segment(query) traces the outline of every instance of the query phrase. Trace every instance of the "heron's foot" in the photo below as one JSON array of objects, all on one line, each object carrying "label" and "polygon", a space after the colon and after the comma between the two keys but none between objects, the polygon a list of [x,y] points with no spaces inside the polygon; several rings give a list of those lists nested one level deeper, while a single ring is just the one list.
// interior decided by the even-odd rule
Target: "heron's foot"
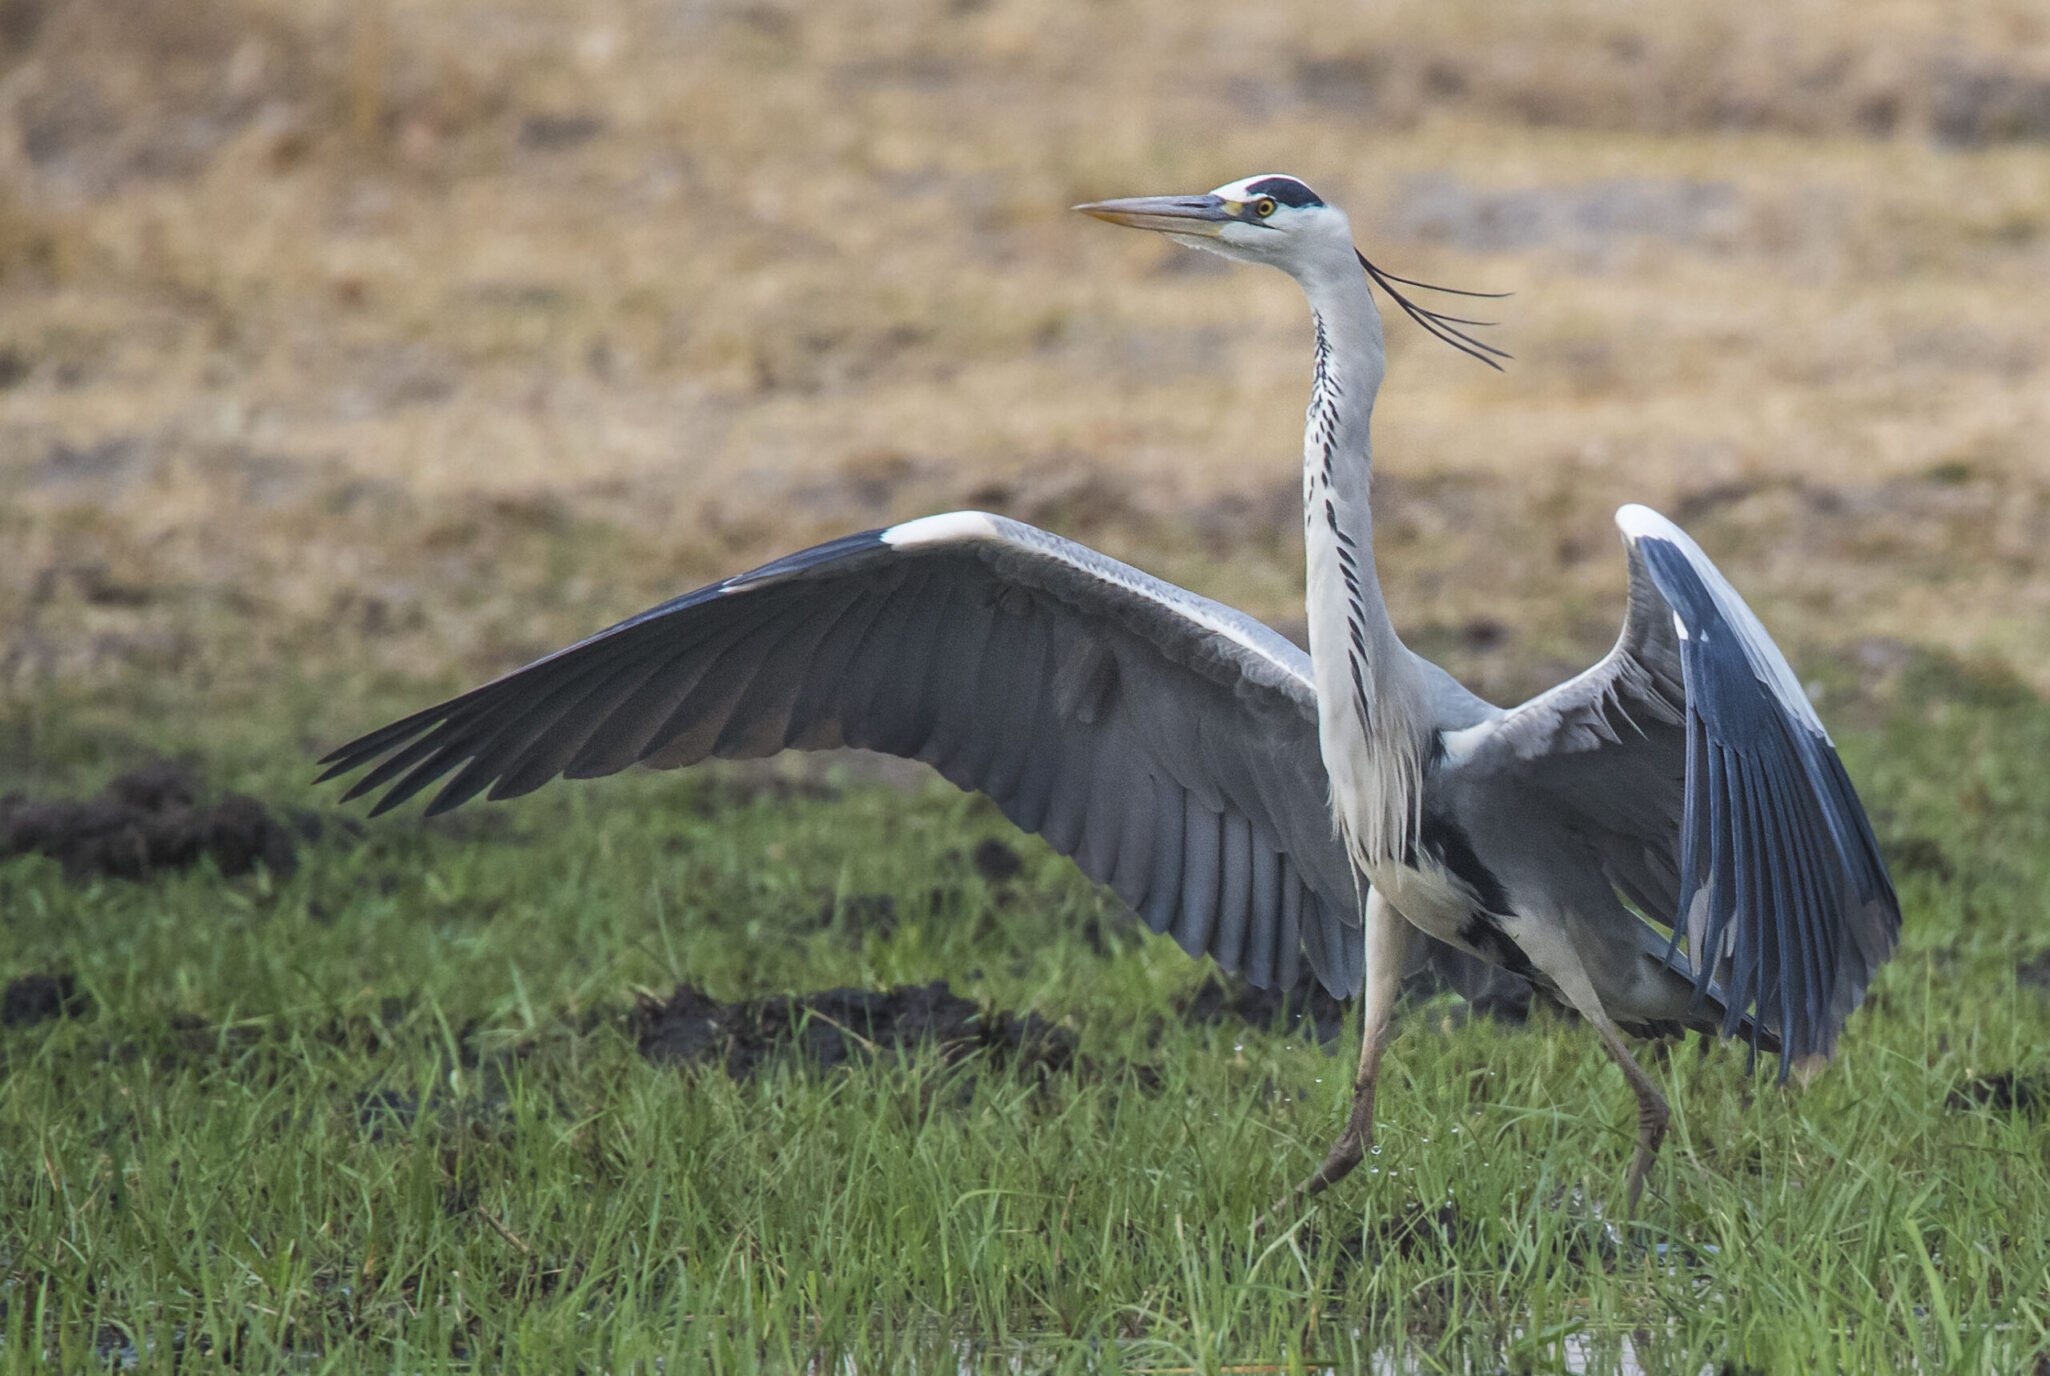
[{"label": "heron's foot", "polygon": [[1626,1218],[1634,1216],[1648,1174],[1664,1137],[1669,1119],[1669,1108],[1663,1099],[1655,1094],[1640,1100],[1638,1142],[1627,1181]]},{"label": "heron's foot", "polygon": [[1372,1143],[1373,1082],[1368,1080],[1356,1086],[1353,1105],[1346,1127],[1330,1149],[1323,1163],[1305,1180],[1285,1193],[1253,1224],[1253,1235],[1257,1237],[1284,1224],[1302,1202],[1323,1192],[1349,1175],[1360,1163]]}]

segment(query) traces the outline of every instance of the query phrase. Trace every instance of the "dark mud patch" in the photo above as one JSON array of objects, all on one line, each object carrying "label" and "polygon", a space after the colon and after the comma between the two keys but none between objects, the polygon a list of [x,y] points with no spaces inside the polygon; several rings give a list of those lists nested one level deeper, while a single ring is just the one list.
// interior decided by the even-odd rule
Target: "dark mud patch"
[{"label": "dark mud patch", "polygon": [[[895,931],[900,921],[899,905],[894,895],[879,893],[858,893],[844,895],[828,894],[823,897],[812,922],[797,924],[796,930],[820,930],[837,925],[842,935],[855,945],[872,938],[885,938]],[[935,889],[929,902],[934,912],[939,911],[948,899],[944,890]]]},{"label": "dark mud patch", "polygon": [[1373,1255],[1383,1255],[1392,1250],[1407,1259],[1454,1253],[1462,1243],[1470,1241],[1475,1231],[1471,1224],[1464,1221],[1455,1203],[1448,1199],[1433,1207],[1416,1200],[1407,1201],[1400,1210],[1376,1220],[1369,1229],[1375,1243],[1371,1250]]},{"label": "dark mud patch", "polygon": [[1925,836],[1907,835],[1894,838],[1883,846],[1888,867],[1892,875],[1921,874],[1930,874],[1939,881],[1947,883],[1955,877],[1956,868],[1952,860],[1937,842]]},{"label": "dark mud patch", "polygon": [[1351,1004],[1336,998],[1312,981],[1288,989],[1260,989],[1235,976],[1210,979],[1183,1000],[1180,1011],[1184,1023],[1210,1025],[1233,1020],[1261,1028],[1298,1032],[1328,1046],[1344,1034]]},{"label": "dark mud patch", "polygon": [[90,996],[78,988],[75,977],[68,972],[54,975],[30,975],[13,980],[0,995],[0,1027],[26,1027],[54,1019],[80,1017],[91,1014],[93,1005]]},{"label": "dark mud patch", "polygon": [[98,797],[82,800],[36,800],[17,793],[0,797],[0,859],[38,853],[58,860],[68,881],[79,882],[98,877],[142,879],[163,871],[184,869],[210,857],[225,876],[243,875],[261,865],[282,876],[296,869],[296,846],[302,836],[254,798],[230,791],[210,798],[193,771],[173,761],[157,761],[138,767],[113,780]]},{"label": "dark mud patch", "polygon": [[2050,1072],[2026,1072],[2010,1070],[1966,1078],[1953,1090],[1947,1100],[1947,1106],[1955,1111],[1982,1107],[1998,1112],[2031,1116],[2050,1111]]},{"label": "dark mud patch", "polygon": [[1018,876],[1023,866],[1022,858],[1014,848],[1002,841],[994,838],[987,838],[977,845],[971,855],[971,862],[978,875],[986,882],[994,885],[1009,882]]},{"label": "dark mud patch", "polygon": [[2045,949],[2017,962],[2015,972],[2018,985],[2050,994],[2050,949]]},{"label": "dark mud patch", "polygon": [[[1357,1013],[1352,1000],[1337,999],[1311,978],[1290,989],[1254,987],[1238,975],[1225,975],[1212,978],[1183,999],[1179,1009],[1182,1019],[1189,1024],[1215,1024],[1229,1021],[1312,1037],[1327,1048],[1342,1037]],[[1527,1020],[1530,991],[1522,979],[1472,963],[1472,971],[1460,970],[1468,985],[1462,989],[1443,961],[1423,960],[1404,978],[1400,993],[1401,1006],[1414,1006],[1445,994],[1459,994],[1464,1002],[1449,1015],[1456,1021],[1475,1016],[1517,1026]]]},{"label": "dark mud patch", "polygon": [[820,1068],[877,1060],[897,1060],[924,1046],[951,1064],[981,1053],[995,1066],[1024,1068],[1044,1077],[1078,1066],[1073,1036],[1036,1015],[992,1011],[951,992],[945,980],[923,985],[903,985],[886,992],[850,988],[725,1004],[690,986],[680,984],[666,1000],[644,1000],[629,1018],[639,1052],[657,1065],[712,1065],[735,1079],[747,1078],[769,1057],[793,1051]]},{"label": "dark mud patch", "polygon": [[1328,1244],[1338,1249],[1344,1258],[1354,1264],[1373,1262],[1392,1253],[1409,1260],[1451,1257],[1474,1242],[1479,1232],[1471,1221],[1464,1218],[1455,1202],[1449,1198],[1433,1205],[1412,1198],[1393,1211],[1382,1213],[1368,1221],[1364,1229],[1345,1229],[1329,1239]]},{"label": "dark mud patch", "polygon": [[1392,1253],[1407,1260],[1452,1259],[1474,1244],[1479,1233],[1474,1224],[1464,1218],[1454,1201],[1447,1199],[1433,1205],[1412,1198],[1393,1211],[1380,1213],[1360,1225],[1319,1226],[1325,1221],[1315,1214],[1300,1226],[1297,1243],[1307,1252],[1326,1251],[1334,1254],[1333,1284],[1340,1289],[1362,1266],[1373,1266]]},{"label": "dark mud patch", "polygon": [[372,1142],[382,1141],[391,1133],[402,1133],[411,1129],[420,1112],[421,1102],[417,1093],[387,1089],[367,1092],[359,1096],[352,1105],[359,1130]]}]

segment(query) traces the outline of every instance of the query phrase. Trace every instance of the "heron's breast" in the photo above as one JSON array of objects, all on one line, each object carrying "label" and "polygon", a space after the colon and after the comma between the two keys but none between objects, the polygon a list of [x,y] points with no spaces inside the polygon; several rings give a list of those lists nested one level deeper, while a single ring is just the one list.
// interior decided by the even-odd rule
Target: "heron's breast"
[{"label": "heron's breast", "polygon": [[1427,862],[1420,865],[1401,864],[1372,866],[1367,874],[1372,886],[1413,925],[1437,938],[1463,948],[1467,945],[1458,937],[1471,916],[1473,905],[1457,883],[1439,866]]},{"label": "heron's breast", "polygon": [[1426,808],[1416,842],[1401,863],[1369,867],[1368,879],[1410,922],[1433,937],[1515,973],[1530,975],[1533,964],[1519,937],[1525,923],[1506,888],[1475,849],[1465,829],[1441,813]]}]

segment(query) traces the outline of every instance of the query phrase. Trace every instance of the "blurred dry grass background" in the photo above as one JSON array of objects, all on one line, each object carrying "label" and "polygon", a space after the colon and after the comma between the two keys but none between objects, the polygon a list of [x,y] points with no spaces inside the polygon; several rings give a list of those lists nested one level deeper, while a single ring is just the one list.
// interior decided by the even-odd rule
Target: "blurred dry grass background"
[{"label": "blurred dry grass background", "polygon": [[[1601,652],[1621,615],[1613,506],[1643,499],[1690,525],[1796,654],[1882,678],[1915,645],[2003,665],[2050,687],[2050,6],[1805,0],[1776,5],[1270,0],[834,0],[0,0],[0,692],[35,694],[170,677],[231,699],[288,672],[458,685],[694,584],[829,533],[966,504],[1018,513],[1284,623],[1300,614],[1294,510],[1308,324],[1293,285],[1076,219],[1064,207],[1096,196],[1199,189],[1257,170],[1293,171],[1348,207],[1367,251],[1397,273],[1514,295],[1495,335],[1518,359],[1499,377],[1393,322],[1392,374],[1378,414],[1383,576],[1404,632],[1496,697],[1514,696]],[[346,691],[306,731],[320,739],[369,724]]]}]

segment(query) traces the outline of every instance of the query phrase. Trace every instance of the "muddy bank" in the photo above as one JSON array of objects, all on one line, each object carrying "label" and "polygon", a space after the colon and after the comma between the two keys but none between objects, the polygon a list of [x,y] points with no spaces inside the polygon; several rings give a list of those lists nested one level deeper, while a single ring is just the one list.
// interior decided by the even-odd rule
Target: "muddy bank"
[{"label": "muddy bank", "polygon": [[792,1049],[819,1068],[879,1059],[893,1060],[928,1045],[948,1064],[982,1053],[994,1067],[1019,1067],[1044,1075],[1067,1070],[1077,1062],[1073,1035],[1034,1014],[1017,1015],[999,1010],[986,1011],[976,1002],[953,993],[943,980],[924,985],[903,985],[886,992],[841,988],[810,994],[724,1004],[689,985],[679,985],[666,1000],[645,1000],[630,1016],[629,1025],[640,1053],[659,1065],[710,1065],[739,1080],[750,1076],[769,1056]]},{"label": "muddy bank", "polygon": [[68,972],[52,975],[27,975],[12,981],[0,993],[0,1028],[25,1027],[53,1019],[87,1016],[93,1010],[92,998],[77,986],[76,978]]},{"label": "muddy bank", "polygon": [[1999,1113],[2033,1115],[2050,1111],[2050,1073],[2009,1070],[1967,1078],[1948,1095],[1947,1106],[1955,1111],[1983,1107]]},{"label": "muddy bank", "polygon": [[1214,1024],[1228,1021],[1241,1022],[1258,1028],[1297,1032],[1327,1045],[1344,1035],[1352,1004],[1336,999],[1313,981],[1289,990],[1256,988],[1233,976],[1211,979],[1188,996],[1179,1009],[1184,1022],[1191,1024]]},{"label": "muddy bank", "polygon": [[162,871],[180,870],[210,857],[224,875],[245,875],[261,865],[282,876],[294,872],[304,828],[288,825],[256,799],[229,791],[210,797],[193,770],[173,761],[154,761],[117,776],[97,797],[81,800],[36,800],[17,793],[0,797],[0,860],[26,854],[43,854],[59,861],[66,878],[77,883],[100,876],[142,880]]}]

